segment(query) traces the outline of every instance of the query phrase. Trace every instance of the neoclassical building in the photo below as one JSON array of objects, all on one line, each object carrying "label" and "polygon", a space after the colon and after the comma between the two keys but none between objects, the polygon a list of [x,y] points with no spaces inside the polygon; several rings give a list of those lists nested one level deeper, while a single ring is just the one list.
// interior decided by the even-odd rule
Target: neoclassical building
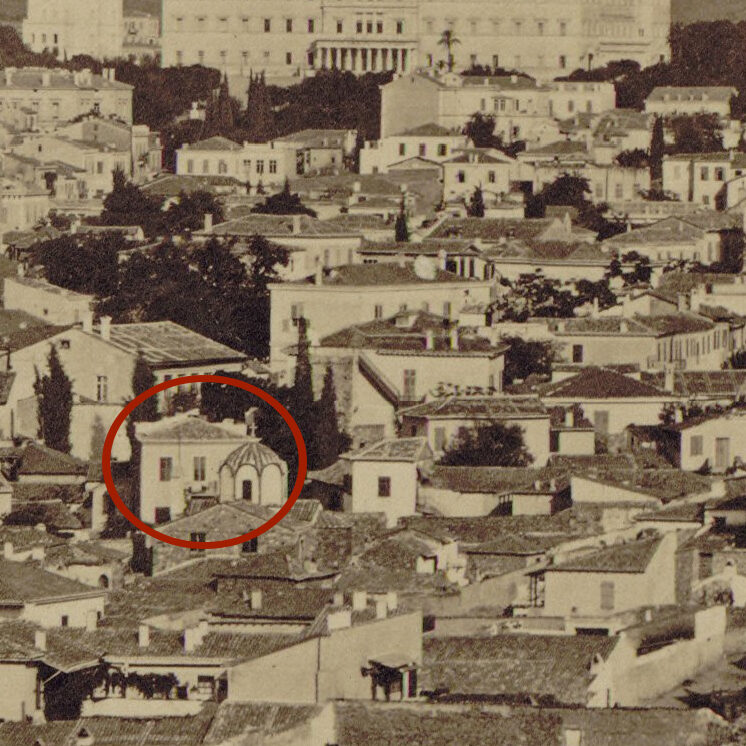
[{"label": "neoclassical building", "polygon": [[162,524],[219,503],[241,502],[253,506],[279,506],[286,501],[288,494],[288,466],[282,459],[255,436],[253,426],[229,421],[211,423],[197,414],[189,412],[150,423],[137,423],[136,436],[141,445],[140,466],[140,518],[147,523]]},{"label": "neoclassical building", "polygon": [[540,79],[549,79],[581,67],[601,65],[611,60],[634,59],[646,66],[669,57],[670,0],[539,0],[532,2],[509,0],[463,0],[457,4],[440,0],[357,0],[216,0],[163,0],[163,65],[205,64],[235,76],[248,74],[250,70],[265,70],[269,76],[305,75],[309,70],[334,67],[352,71],[393,70],[408,72],[418,69],[443,67],[449,52],[440,42],[443,32],[449,29],[456,40],[451,49],[457,69],[474,63],[520,69]]}]

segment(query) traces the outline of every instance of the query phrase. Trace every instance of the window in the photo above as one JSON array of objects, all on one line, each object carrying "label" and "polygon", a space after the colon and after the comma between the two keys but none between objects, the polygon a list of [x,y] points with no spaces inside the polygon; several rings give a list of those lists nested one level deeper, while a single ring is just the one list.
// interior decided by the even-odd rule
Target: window
[{"label": "window", "polygon": [[488,182],[493,184],[496,183],[496,172],[492,170],[488,172]]},{"label": "window", "polygon": [[560,26],[560,34],[561,36],[565,36],[567,32],[567,23],[564,21],[560,21],[559,28]]},{"label": "window", "polygon": [[244,480],[242,483],[242,499],[248,502],[252,502],[253,498],[253,485],[252,481],[248,480]]},{"label": "window", "polygon": [[465,183],[466,177],[465,173],[463,170],[459,170],[457,174],[457,181],[462,184]]},{"label": "window", "polygon": [[[71,344],[69,339],[62,339],[60,343],[62,349],[70,349]],[[47,313],[47,309],[45,309],[45,316]]]},{"label": "window", "polygon": [[286,19],[286,32],[288,33],[292,33],[293,29],[293,21],[291,18],[287,18],[289,19]]},{"label": "window", "polygon": [[600,608],[603,610],[614,610],[614,583],[609,581],[603,581],[600,586]]},{"label": "window", "polygon": [[[206,542],[206,534],[203,532],[190,532],[190,541],[195,542]],[[201,548],[190,548],[190,552],[202,552],[205,550]]]},{"label": "window", "polygon": [[404,22],[400,20],[396,22],[396,32],[399,36],[400,35],[404,33]]},{"label": "window", "polygon": [[545,25],[543,21],[537,21],[537,34],[541,36],[542,35],[544,34]]},{"label": "window", "polygon": [[377,304],[374,308],[374,317],[375,319],[379,319],[383,318],[383,306],[379,304]]},{"label": "window", "polygon": [[400,143],[399,146],[399,155],[401,156],[405,156],[406,154],[406,144],[404,143]]},{"label": "window", "polygon": [[705,166],[703,166],[700,170],[700,177],[702,181],[708,181],[709,179],[709,167]]},{"label": "window", "polygon": [[492,58],[492,65],[495,70],[499,67],[499,56],[497,55],[493,55]]},{"label": "window", "polygon": [[359,20],[356,24],[356,30],[358,34],[363,33],[363,22]]},{"label": "window", "polygon": [[256,553],[258,550],[258,539],[259,538],[255,537],[242,544],[242,553]]},{"label": "window", "polygon": [[214,677],[206,675],[199,675],[197,679],[197,688],[200,695],[209,696],[211,697],[214,693],[215,685],[215,681]]},{"label": "window", "polygon": [[108,376],[97,376],[97,381],[96,396],[98,402],[104,402],[108,401]]},{"label": "window", "polygon": [[378,477],[378,497],[391,497],[391,477]]},{"label": "window", "polygon": [[703,436],[700,435],[696,436],[690,436],[690,456],[701,456],[703,453]]},{"label": "window", "polygon": [[379,35],[383,33],[383,22],[379,20],[376,24],[376,31]]},{"label": "window", "polygon": [[420,157],[424,157],[426,156],[427,148],[426,144],[422,143],[419,146],[419,155]]},{"label": "window", "polygon": [[206,457],[202,456],[197,456],[193,458],[194,472],[194,482],[201,482],[205,481],[206,477]]},{"label": "window", "polygon": [[341,21],[337,21],[336,26],[338,35],[343,33],[343,22]]},{"label": "window", "polygon": [[583,345],[573,345],[572,352],[572,363],[582,363],[584,354]]},{"label": "window", "polygon": [[227,174],[228,170],[228,166],[226,162],[222,160],[221,159],[218,163],[218,173],[221,174]]},{"label": "window", "polygon": [[159,461],[159,481],[164,482],[170,481],[172,479],[173,463],[173,459],[170,457],[162,457]]},{"label": "window", "polygon": [[271,19],[267,18],[265,18],[263,23],[264,27],[264,32],[266,33],[270,33],[271,31]]},{"label": "window", "polygon": [[257,160],[256,165],[256,170],[258,174],[263,174],[264,172],[264,160]]},{"label": "window", "polygon": [[155,509],[155,524],[161,524],[170,522],[171,518],[171,513],[170,508],[163,507],[159,507]]},{"label": "window", "polygon": [[559,67],[562,69],[566,69],[567,65],[567,59],[565,55],[560,55],[559,58]]},{"label": "window", "polygon": [[445,450],[446,442],[445,428],[441,426],[439,427],[435,427],[434,432],[434,445],[436,450],[439,451]]},{"label": "window", "polygon": [[315,31],[315,20],[313,19],[308,19],[307,27],[308,29],[308,33],[314,33]]},{"label": "window", "polygon": [[370,21],[366,23],[366,33],[371,34],[373,33],[373,22]]},{"label": "window", "polygon": [[67,615],[63,615],[61,616],[60,625],[62,627],[68,627],[69,625],[69,616]]},{"label": "window", "polygon": [[452,310],[451,309],[451,303],[449,302],[444,302],[443,307],[443,314],[442,314],[445,318],[450,319]]},{"label": "window", "polygon": [[412,369],[405,369],[403,372],[403,399],[407,401],[413,401],[416,397],[416,371]]},{"label": "window", "polygon": [[443,157],[447,156],[447,145],[445,144],[439,144],[437,150],[438,156]]},{"label": "window", "polygon": [[619,183],[615,185],[615,198],[618,199],[622,199],[623,197],[623,185]]},{"label": "window", "polygon": [[714,172],[714,177],[716,181],[721,181],[721,182],[725,180],[725,172],[723,168],[716,168]]},{"label": "window", "polygon": [[549,449],[551,453],[558,453],[560,449],[560,431],[556,430],[550,430]]}]

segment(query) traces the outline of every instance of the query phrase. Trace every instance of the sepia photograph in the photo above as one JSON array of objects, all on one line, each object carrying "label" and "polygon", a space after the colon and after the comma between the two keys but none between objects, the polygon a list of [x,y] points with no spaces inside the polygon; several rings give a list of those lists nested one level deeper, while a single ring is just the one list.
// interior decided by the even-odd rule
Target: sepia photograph
[{"label": "sepia photograph", "polygon": [[746,0],[0,0],[0,746],[746,746]]}]

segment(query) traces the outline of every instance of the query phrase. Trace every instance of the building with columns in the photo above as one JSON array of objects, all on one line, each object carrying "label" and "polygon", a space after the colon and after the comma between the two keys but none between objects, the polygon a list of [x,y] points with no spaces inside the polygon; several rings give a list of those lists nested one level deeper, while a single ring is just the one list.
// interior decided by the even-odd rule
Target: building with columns
[{"label": "building with columns", "polygon": [[123,36],[123,0],[27,0],[27,9],[22,28],[23,42],[35,52],[50,51],[61,60],[77,55],[89,55],[98,59],[112,59],[122,56]]},{"label": "building with columns", "polygon": [[440,43],[443,32],[449,29],[458,41],[451,49],[457,70],[476,64],[522,70],[544,81],[578,68],[602,65],[612,60],[635,59],[645,66],[669,57],[670,0],[545,0],[541,3],[514,3],[507,0],[465,0],[457,5],[443,0],[365,0],[256,0],[249,5],[243,0],[163,0],[163,65],[205,64],[233,76],[248,75],[250,70],[265,70],[268,76],[301,76],[319,68],[336,68],[358,72],[393,70],[404,72],[445,67],[449,51]]}]

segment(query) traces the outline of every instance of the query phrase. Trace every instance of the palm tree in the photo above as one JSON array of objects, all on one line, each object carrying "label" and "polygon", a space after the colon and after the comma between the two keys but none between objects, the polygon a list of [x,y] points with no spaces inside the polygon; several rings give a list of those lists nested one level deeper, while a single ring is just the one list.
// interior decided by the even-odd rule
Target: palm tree
[{"label": "palm tree", "polygon": [[454,64],[453,47],[462,43],[455,35],[452,29],[447,29],[442,32],[438,44],[447,50],[447,63],[449,72],[453,72]]}]

